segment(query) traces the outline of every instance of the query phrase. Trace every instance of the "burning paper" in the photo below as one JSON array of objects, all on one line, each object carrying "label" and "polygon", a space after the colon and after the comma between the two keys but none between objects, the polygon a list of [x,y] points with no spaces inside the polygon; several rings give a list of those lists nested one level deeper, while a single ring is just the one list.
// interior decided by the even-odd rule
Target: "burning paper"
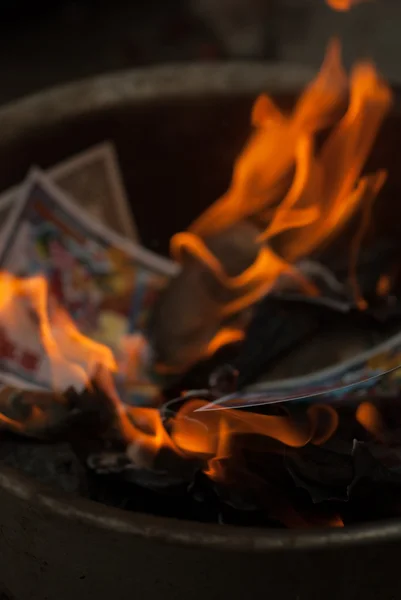
[{"label": "burning paper", "polygon": [[[95,343],[105,344],[121,361],[128,360],[123,350],[144,334],[150,309],[160,291],[177,269],[174,263],[159,257],[127,241],[88,217],[40,173],[36,171],[29,176],[24,195],[17,204],[4,233],[0,267],[6,272],[1,281],[6,287],[3,303],[1,366],[4,372],[28,383],[50,386],[49,372],[37,332],[37,317],[13,300],[19,297],[32,299],[24,288],[35,286],[35,294],[39,293],[43,307],[49,305],[51,326],[64,333],[71,324]],[[32,278],[16,286],[12,275]],[[45,288],[48,283],[49,299]],[[23,292],[15,293],[15,287]],[[70,352],[74,353],[72,344]]]},{"label": "burning paper", "polygon": [[[353,68],[349,78],[342,67],[339,43],[333,42],[329,47],[325,61],[316,79],[307,86],[290,114],[281,111],[268,96],[260,95],[253,109],[252,120],[254,128],[249,140],[235,164],[231,184],[227,192],[194,221],[188,231],[175,235],[171,241],[171,255],[184,266],[180,277],[173,281],[164,305],[160,309],[163,318],[155,332],[154,345],[164,372],[179,372],[206,356],[208,347],[221,328],[243,326],[248,319],[239,317],[266,294],[280,286],[282,278],[292,281],[303,295],[317,296],[321,292],[299,269],[298,264],[332,240],[358,211],[366,214],[385,183],[387,174],[384,170],[368,175],[362,173],[380,127],[391,106],[392,92],[371,63],[359,63]],[[203,319],[190,318],[183,306],[180,310],[180,299],[185,298],[186,306],[198,306],[203,293],[203,304],[195,314]],[[354,292],[360,306],[364,307],[364,299],[359,295],[358,282],[354,281]],[[324,131],[323,144],[317,141]]]}]

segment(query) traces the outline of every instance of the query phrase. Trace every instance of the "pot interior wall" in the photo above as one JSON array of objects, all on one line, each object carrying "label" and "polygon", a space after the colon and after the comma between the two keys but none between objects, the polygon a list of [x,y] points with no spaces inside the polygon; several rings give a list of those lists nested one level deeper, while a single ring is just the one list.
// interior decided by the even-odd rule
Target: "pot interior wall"
[{"label": "pot interior wall", "polygon": [[[142,239],[146,246],[166,253],[170,236],[188,225],[190,221],[227,188],[235,158],[243,145],[250,131],[249,117],[254,95],[202,95],[197,98],[191,97],[138,101],[101,110],[96,109],[87,114],[75,116],[61,122],[43,125],[39,118],[34,127],[3,142],[0,138],[0,189],[5,189],[21,180],[31,165],[50,166],[67,157],[105,139],[112,139],[116,145],[132,207]],[[401,180],[398,174],[401,161],[401,122],[395,111],[385,124],[371,158],[369,168],[384,167],[389,168],[390,178],[376,208],[378,216],[376,223],[386,231],[399,235],[401,226],[394,211],[401,212],[395,199],[401,197]],[[294,99],[288,95],[277,98],[281,106],[290,107]],[[389,219],[389,201],[394,218]]]}]

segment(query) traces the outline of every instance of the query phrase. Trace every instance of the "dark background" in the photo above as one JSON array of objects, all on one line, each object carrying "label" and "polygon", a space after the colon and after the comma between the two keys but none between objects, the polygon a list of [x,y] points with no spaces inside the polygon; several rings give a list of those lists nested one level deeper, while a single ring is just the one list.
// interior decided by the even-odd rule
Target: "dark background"
[{"label": "dark background", "polygon": [[[267,20],[261,37],[257,4],[244,12],[256,23],[259,30],[256,35],[252,35],[253,22],[247,25],[251,31],[249,48],[242,43],[236,53],[235,44],[227,45],[223,35],[215,28],[213,20],[224,21],[225,15],[214,17],[212,3],[207,1],[206,16],[199,13],[196,1],[144,0],[2,0],[0,4],[0,103],[53,84],[108,71],[152,64],[188,60],[214,60],[235,56],[257,56],[272,59],[276,56],[276,47],[272,30]],[[238,14],[228,16],[238,22],[240,31],[245,19],[241,1],[233,0]],[[267,0],[266,6],[275,6],[273,0]]]},{"label": "dark background", "polygon": [[336,34],[342,38],[347,64],[359,56],[374,57],[382,73],[394,83],[401,83],[401,37],[398,32],[401,21],[401,0],[368,0],[348,13],[336,13],[327,7],[324,0],[0,0],[0,103],[52,85],[100,73],[167,62],[229,60],[240,58],[289,61],[318,67],[322,60],[326,44],[331,35]]}]

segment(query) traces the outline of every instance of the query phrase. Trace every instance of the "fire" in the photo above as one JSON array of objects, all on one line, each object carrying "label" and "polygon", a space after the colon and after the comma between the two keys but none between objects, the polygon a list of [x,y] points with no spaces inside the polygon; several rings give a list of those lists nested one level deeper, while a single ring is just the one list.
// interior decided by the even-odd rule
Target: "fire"
[{"label": "fire", "polygon": [[[206,403],[196,399],[186,402],[166,427],[159,410],[155,409],[125,406],[117,394],[111,374],[117,367],[110,350],[82,335],[68,314],[53,302],[50,296],[46,279],[42,275],[25,279],[0,272],[0,321],[10,340],[20,338],[26,333],[24,327],[29,320],[38,332],[38,353],[41,344],[50,367],[52,388],[54,393],[46,401],[61,399],[66,389],[72,386],[87,388],[95,381],[97,387],[105,392],[113,412],[117,427],[123,439],[135,453],[138,461],[151,464],[161,450],[167,448],[183,457],[200,459],[204,461],[204,469],[212,477],[216,477],[215,467],[221,459],[228,457],[237,437],[253,435],[270,438],[291,447],[299,447],[309,443],[322,443],[331,436],[338,426],[337,412],[329,406],[313,406],[308,408],[305,420],[299,423],[289,416],[275,416],[261,415],[233,410],[225,411],[195,412]],[[214,343],[215,348],[228,340],[239,339],[239,332],[235,330],[221,331]],[[10,419],[4,414],[2,421],[10,424]],[[43,412],[39,404],[35,407],[39,413]],[[33,415],[37,420],[42,414]]]},{"label": "fire", "polygon": [[[199,411],[198,409],[205,405],[204,401],[194,399],[186,402],[176,415],[164,423],[158,410],[150,408],[129,407],[124,410],[123,422],[121,426],[126,442],[130,448],[130,455],[135,457],[135,463],[150,468],[155,462],[160,452],[167,449],[188,460],[198,459],[202,462],[205,473],[212,479],[224,479],[221,463],[222,459],[229,459],[240,451],[244,443],[240,440],[246,436],[273,440],[289,447],[299,448],[309,443],[321,444],[328,440],[336,430],[338,425],[338,415],[333,407],[321,405],[315,405],[308,408],[305,419],[298,421],[288,415],[278,416],[262,415],[234,410],[220,411]],[[249,447],[250,441],[245,444]],[[129,423],[127,427],[127,416]]]},{"label": "fire", "polygon": [[309,443],[319,444],[329,439],[336,429],[338,424],[338,416],[335,410],[330,406],[316,405],[309,407],[307,411],[307,417],[304,423],[298,423],[288,416],[274,416],[243,412],[234,410],[209,412],[205,411],[195,412],[206,403],[198,401],[190,401],[179,412],[173,422],[171,437],[177,446],[182,452],[199,456],[210,455],[214,460],[230,456],[229,448],[235,436],[251,434],[274,439],[290,447],[301,447]]},{"label": "fire", "polygon": [[[116,364],[112,352],[107,348],[89,339],[80,333],[72,319],[49,295],[47,279],[41,275],[28,278],[18,278],[8,273],[0,272],[0,317],[2,358],[6,364],[8,360],[17,362],[26,371],[35,371],[38,381],[49,379],[53,390],[59,393],[72,386],[82,390],[89,386],[91,377],[96,367],[101,364],[111,371],[116,370]],[[28,348],[18,357],[16,348],[23,346],[25,340]],[[35,346],[28,347],[33,341]]]},{"label": "fire", "polygon": [[209,345],[207,350],[208,354],[213,355],[222,347],[229,344],[241,341],[244,339],[245,335],[244,331],[239,329],[233,328],[222,328],[211,341]]},{"label": "fire", "polygon": [[[385,171],[364,175],[363,170],[379,129],[391,105],[392,94],[371,63],[357,63],[348,78],[342,66],[339,44],[332,43],[318,77],[303,92],[291,113],[283,113],[266,94],[259,97],[252,111],[253,133],[235,165],[231,184],[227,192],[191,225],[189,231],[175,235],[171,241],[171,254],[180,261],[187,252],[217,278],[222,287],[231,292],[221,307],[221,321],[253,304],[271,289],[283,274],[292,277],[307,294],[319,293],[297,269],[297,262],[310,254],[339,232],[358,209],[367,221],[370,209],[386,180]],[[195,461],[214,482],[227,482],[230,478],[228,465],[234,460],[242,462],[244,449],[265,443],[272,451],[282,452],[284,447],[299,448],[308,444],[323,444],[337,431],[339,416],[333,406],[313,404],[298,419],[289,413],[259,414],[233,409],[221,411],[198,411],[206,402],[200,398],[183,398],[181,407],[174,413],[163,414],[159,409],[125,406],[118,394],[112,376],[117,367],[111,350],[83,336],[67,313],[51,298],[45,277],[19,278],[0,272],[0,347],[3,360],[12,359],[27,370],[34,365],[39,381],[49,380],[56,400],[62,399],[66,388],[89,389],[93,384],[105,394],[118,432],[133,462],[143,468],[152,468],[163,451],[183,461]],[[207,241],[246,219],[258,224],[259,232],[254,241],[258,250],[256,261],[237,275],[231,275],[208,247]],[[215,353],[223,344],[244,339],[244,330],[233,325],[221,328],[205,347],[205,354]],[[356,420],[377,437],[383,426],[374,405],[362,403],[356,413]],[[37,340],[35,347],[27,347],[19,357],[14,354],[14,340],[22,342],[33,338]],[[3,413],[0,421],[16,430],[24,430],[23,424]],[[33,419],[44,420],[47,407],[33,404]],[[351,1],[330,0],[331,6],[343,11],[351,6]],[[356,235],[351,262],[356,259],[360,240]],[[332,516],[332,526],[343,526],[340,517]],[[386,293],[388,281],[384,278],[379,288]],[[355,296],[359,288],[354,280]],[[168,372],[170,365],[160,365]],[[363,309],[363,298],[357,299]]]},{"label": "fire", "polygon": [[[367,62],[356,64],[348,78],[342,66],[339,43],[333,42],[330,46],[322,68],[316,79],[306,88],[290,114],[282,112],[267,95],[260,96],[254,106],[252,116],[254,131],[235,165],[231,185],[227,192],[192,224],[188,232],[178,234],[171,239],[171,255],[179,261],[187,254],[194,257],[215,276],[222,286],[233,293],[221,308],[222,318],[231,315],[254,303],[274,286],[281,275],[285,274],[296,280],[305,293],[314,294],[318,292],[297,272],[296,263],[323,245],[340,231],[356,211],[367,212],[386,181],[386,171],[381,171],[368,175],[362,173],[380,127],[391,105],[392,94],[387,84],[382,81],[373,65]],[[238,276],[228,276],[223,263],[208,249],[207,241],[248,218],[260,225],[260,233],[254,244],[259,249],[256,261]],[[324,133],[324,142],[318,144],[317,135]],[[356,282],[354,286],[356,297],[358,293]],[[363,300],[359,298],[359,305],[363,307]]]},{"label": "fire", "polygon": [[362,402],[358,407],[356,413],[356,418],[359,423],[370,433],[376,438],[380,439],[382,437],[382,433],[385,429],[383,421],[380,413],[376,406],[370,402]]},{"label": "fire", "polygon": [[328,5],[335,10],[343,12],[348,11],[354,6],[361,3],[366,0],[327,0]]},{"label": "fire", "polygon": [[[86,387],[93,385],[104,394],[108,404],[113,427],[127,447],[127,455],[137,467],[153,470],[162,456],[169,455],[168,464],[197,464],[210,479],[221,485],[239,484],[235,479],[236,469],[241,468],[246,473],[245,451],[253,448],[257,451],[283,452],[284,447],[299,448],[308,444],[323,445],[337,430],[339,419],[338,413],[332,406],[317,404],[309,406],[303,415],[294,416],[284,412],[278,415],[264,415],[232,409],[221,411],[200,411],[208,402],[193,397],[183,401],[177,412],[164,415],[158,409],[127,406],[121,401],[114,384],[112,374],[116,364],[110,351],[81,334],[72,320],[61,308],[52,302],[45,278],[41,276],[23,279],[0,273],[0,322],[12,340],[18,335],[27,321],[20,317],[26,312],[37,328],[40,340],[50,364],[53,378],[53,394],[28,394],[23,404],[24,412],[28,409],[28,415],[19,420],[5,414],[0,414],[1,424],[15,432],[41,436],[59,409],[69,411],[64,401],[63,386],[80,383]],[[290,526],[305,527],[327,525],[334,527],[343,526],[340,516],[298,515],[290,505],[280,502],[276,509],[282,521]],[[364,403],[357,409],[356,418],[369,431],[377,435],[381,427],[379,414],[372,404]],[[238,331],[221,331],[215,342],[216,347],[227,339],[237,339]],[[57,379],[63,369],[63,379]],[[255,484],[250,474],[250,486]]]},{"label": "fire", "polygon": [[[188,231],[175,235],[171,241],[171,255],[183,263],[186,254],[192,256],[231,294],[221,308],[222,321],[251,305],[272,288],[283,274],[292,277],[307,294],[319,293],[297,270],[296,263],[335,236],[359,209],[362,214],[361,227],[355,237],[350,264],[351,277],[356,262],[361,237],[368,222],[372,205],[386,180],[386,171],[363,175],[363,169],[383,120],[390,108],[392,97],[389,87],[381,80],[372,63],[358,63],[347,77],[341,63],[339,44],[332,43],[319,75],[304,91],[291,114],[283,113],[268,96],[262,95],[256,102],[252,112],[253,134],[236,162],[229,190],[190,226]],[[154,468],[160,454],[167,451],[181,461],[196,461],[208,477],[217,483],[232,483],[231,465],[242,465],[246,449],[263,446],[274,452],[282,452],[284,447],[299,448],[308,444],[324,444],[338,429],[339,415],[332,406],[316,404],[308,407],[300,420],[289,413],[267,415],[232,409],[221,411],[199,411],[206,403],[203,399],[187,398],[175,413],[163,417],[159,410],[149,408],[123,407],[112,391],[117,419],[131,458],[140,467]],[[236,276],[228,273],[223,263],[210,249],[207,241],[247,219],[259,224],[259,234],[254,241],[258,250],[255,262]],[[244,338],[244,331],[232,325],[220,329],[205,348],[205,354],[213,353],[224,344]],[[379,414],[369,403],[362,403],[356,412],[356,418],[366,430],[377,435],[380,428]],[[324,522],[340,528],[344,524],[337,514]],[[354,276],[353,286],[360,308],[365,307]],[[168,372],[169,365],[162,365]]]}]

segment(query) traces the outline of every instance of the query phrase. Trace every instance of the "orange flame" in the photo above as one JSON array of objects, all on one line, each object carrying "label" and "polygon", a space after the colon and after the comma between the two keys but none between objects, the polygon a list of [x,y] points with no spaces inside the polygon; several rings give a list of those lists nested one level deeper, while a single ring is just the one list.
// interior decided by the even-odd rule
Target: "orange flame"
[{"label": "orange flame", "polygon": [[370,402],[362,402],[358,407],[356,413],[356,418],[359,423],[370,433],[376,438],[381,439],[383,435],[383,431],[385,430],[384,424],[380,412],[376,406]]},{"label": "orange flame", "polygon": [[347,88],[347,79],[340,60],[339,44],[333,43],[329,48],[326,59],[319,75],[306,89],[300,98],[292,115],[284,115],[269,97],[263,96],[257,100],[253,112],[253,122],[256,128],[244,150],[236,161],[232,182],[229,191],[192,224],[191,231],[200,236],[212,235],[249,216],[261,215],[283,198],[283,193],[288,186],[288,179],[294,166],[300,141],[331,124],[336,114],[346,100]]},{"label": "orange flame", "polygon": [[[25,365],[22,357],[30,356],[36,359],[36,367],[40,370],[43,357],[48,363],[53,391],[63,392],[69,387],[77,387],[82,389],[88,386],[95,368],[100,364],[111,370],[116,370],[116,364],[112,352],[107,348],[87,338],[81,334],[68,314],[49,297],[47,280],[43,275],[27,278],[18,278],[8,273],[0,272],[0,322],[2,331],[1,358],[16,361],[29,369],[29,363],[25,358]],[[32,338],[37,345],[28,351],[18,351],[20,347],[24,348],[24,344],[32,343]]]},{"label": "orange flame", "polygon": [[[224,484],[235,483],[229,468],[238,457],[241,463],[242,450],[254,447],[259,449],[261,439],[273,451],[280,451],[280,445],[297,448],[310,444],[323,444],[336,432],[339,419],[337,411],[329,405],[313,405],[308,407],[305,414],[296,418],[290,414],[264,415],[230,409],[222,411],[199,411],[207,402],[195,399],[186,401],[173,417],[165,420],[158,409],[125,406],[116,390],[111,373],[116,367],[112,352],[82,335],[68,314],[58,306],[52,306],[45,277],[40,276],[27,279],[21,279],[0,272],[0,325],[6,328],[10,339],[17,336],[25,322],[18,318],[22,313],[21,302],[25,311],[33,311],[41,342],[51,364],[55,390],[63,391],[61,386],[69,379],[87,386],[92,378],[105,394],[114,418],[114,425],[127,447],[127,454],[138,468],[152,469],[166,452],[177,461],[195,461],[210,479]],[[29,415],[19,420],[4,412],[5,395],[9,394],[6,389],[0,396],[0,401],[3,411],[0,415],[0,424],[13,431],[38,436],[45,434],[53,419],[57,420],[58,410],[69,411],[63,404],[63,395],[28,393],[23,407],[30,410]],[[343,524],[339,515],[319,517],[298,515],[289,504],[280,502],[277,511],[282,521],[291,526],[305,527],[327,525],[340,528]],[[357,411],[356,417],[367,430],[377,434],[380,419],[373,405],[363,402]],[[215,346],[241,336],[237,330],[223,330],[214,341]],[[62,370],[66,372],[59,378]]]},{"label": "orange flame", "polygon": [[327,0],[328,5],[332,8],[337,11],[345,12],[348,11],[354,6],[361,3],[366,0]]},{"label": "orange flame", "polygon": [[[318,76],[304,91],[291,114],[285,114],[265,95],[260,96],[253,109],[252,120],[255,130],[235,165],[231,185],[227,193],[200,216],[191,226],[189,232],[178,234],[171,239],[171,254],[180,262],[185,251],[193,255],[214,274],[222,285],[233,293],[233,297],[223,307],[221,316],[226,317],[254,303],[271,289],[282,273],[296,278],[306,293],[313,294],[318,292],[298,273],[294,264],[321,246],[338,233],[357,210],[370,206],[386,181],[385,171],[361,177],[362,171],[383,120],[391,105],[392,97],[390,89],[379,77],[373,65],[369,63],[356,64],[348,79],[341,64],[339,43],[333,42],[329,47],[325,61]],[[207,239],[248,218],[256,219],[264,227],[254,245],[260,247],[256,262],[236,277],[227,276],[224,266],[207,248]],[[315,135],[324,130],[328,130],[324,143],[318,150]],[[276,252],[265,244],[274,241]],[[357,285],[354,281],[354,288],[357,296]],[[349,97],[348,108],[344,112]]]},{"label": "orange flame", "polygon": [[[235,410],[217,411],[205,411],[195,412],[206,403],[199,400],[191,400],[184,404],[169,424],[169,436],[157,409],[131,407],[124,409],[123,424],[121,429],[135,459],[141,466],[153,464],[161,449],[168,448],[186,459],[198,459],[204,461],[204,471],[212,478],[217,478],[219,471],[218,464],[221,459],[231,457],[239,436],[251,435],[271,439],[294,448],[303,446],[308,443],[321,444],[331,437],[338,427],[338,413],[330,406],[316,405],[309,407],[305,418],[301,423],[288,416],[272,416],[249,413]],[[127,416],[129,423],[127,427]]]},{"label": "orange flame", "polygon": [[239,329],[231,328],[222,328],[216,335],[209,344],[207,351],[208,354],[213,355],[222,347],[229,344],[241,341],[244,339],[245,335],[244,331]]}]

